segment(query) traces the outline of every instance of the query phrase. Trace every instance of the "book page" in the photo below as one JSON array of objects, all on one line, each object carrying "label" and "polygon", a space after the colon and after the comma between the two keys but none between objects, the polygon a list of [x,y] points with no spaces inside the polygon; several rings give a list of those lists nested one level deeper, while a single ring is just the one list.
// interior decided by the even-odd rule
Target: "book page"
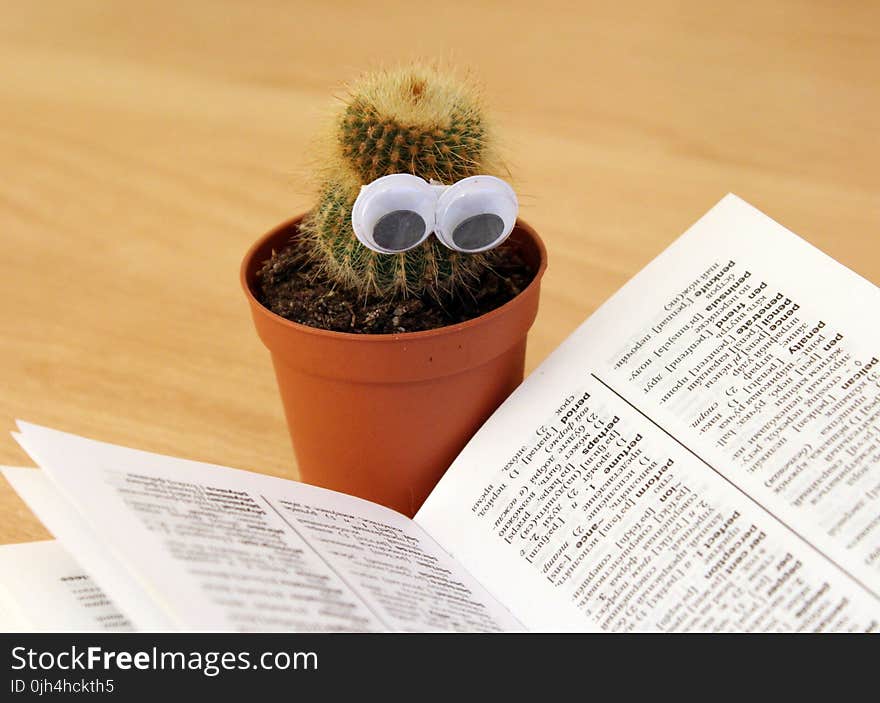
[{"label": "book page", "polygon": [[[122,448],[20,422],[22,444],[92,532],[179,629],[260,631],[511,630],[522,626],[419,527],[399,513],[362,500],[293,481]],[[52,530],[77,557],[79,541],[58,524]],[[115,601],[114,584],[102,584]]]},{"label": "book page", "polygon": [[784,631],[877,630],[880,619],[880,314],[880,291],[734,196],[728,196],[592,316],[512,395],[459,457],[415,518],[528,626],[539,629]]},{"label": "book page", "polygon": [[[42,470],[29,468],[2,467],[4,477],[68,554],[72,556],[84,571],[105,591],[138,632],[166,632],[178,629],[167,612],[157,604],[146,585],[138,580],[123,564],[119,555],[114,555],[112,547],[104,542],[81,515],[63,496]],[[24,444],[23,436],[14,435],[19,442]]]},{"label": "book page", "polygon": [[132,632],[132,625],[59,543],[53,540],[0,546],[0,631],[35,632],[71,632],[83,631],[106,632]]}]

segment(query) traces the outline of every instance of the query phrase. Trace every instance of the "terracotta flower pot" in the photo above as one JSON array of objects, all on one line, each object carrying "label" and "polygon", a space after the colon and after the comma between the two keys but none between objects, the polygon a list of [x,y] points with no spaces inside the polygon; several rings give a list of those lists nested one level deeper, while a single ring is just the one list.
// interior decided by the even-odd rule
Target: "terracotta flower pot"
[{"label": "terracotta flower pot", "polygon": [[281,249],[297,233],[298,217],[261,237],[246,254],[241,267],[241,282],[250,305],[257,332],[271,353],[301,478],[306,482],[366,498],[412,516],[472,435],[523,379],[527,333],[537,314],[540,283],[546,267],[546,249],[533,229],[519,220],[510,240],[536,272],[534,279],[517,297],[493,311],[463,323],[423,332],[365,335],[321,330],[288,321],[265,308],[256,298],[256,273],[274,249]]}]

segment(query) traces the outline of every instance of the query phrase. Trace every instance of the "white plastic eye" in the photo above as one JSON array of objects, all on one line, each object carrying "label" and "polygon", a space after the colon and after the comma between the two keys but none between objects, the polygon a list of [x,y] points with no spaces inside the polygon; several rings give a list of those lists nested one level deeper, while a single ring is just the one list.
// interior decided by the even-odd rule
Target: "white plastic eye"
[{"label": "white plastic eye", "polygon": [[475,253],[489,250],[501,244],[513,230],[518,212],[518,201],[514,190],[504,181],[493,176],[477,175],[459,181],[447,188],[438,198],[436,210],[436,235],[444,245],[454,250],[467,253]]},{"label": "white plastic eye", "polygon": [[373,251],[390,254],[404,252],[422,243],[434,229],[434,206],[437,198],[430,185],[422,179],[409,174],[391,174],[377,179],[361,189],[352,209],[352,226],[359,241]]}]

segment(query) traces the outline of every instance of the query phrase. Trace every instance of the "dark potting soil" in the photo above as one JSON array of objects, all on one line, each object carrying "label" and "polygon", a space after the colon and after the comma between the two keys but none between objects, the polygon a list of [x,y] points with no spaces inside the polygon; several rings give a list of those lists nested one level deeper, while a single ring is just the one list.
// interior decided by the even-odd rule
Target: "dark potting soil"
[{"label": "dark potting soil", "polygon": [[274,253],[257,272],[260,302],[275,313],[291,321],[317,328],[348,333],[381,334],[424,331],[462,322],[484,314],[506,303],[522,291],[533,279],[534,273],[512,246],[503,245],[494,251],[491,267],[485,270],[480,280],[454,298],[438,300],[430,296],[401,298],[391,301],[364,297],[353,291],[343,289],[328,280],[319,278],[313,266],[306,262],[292,245]]}]

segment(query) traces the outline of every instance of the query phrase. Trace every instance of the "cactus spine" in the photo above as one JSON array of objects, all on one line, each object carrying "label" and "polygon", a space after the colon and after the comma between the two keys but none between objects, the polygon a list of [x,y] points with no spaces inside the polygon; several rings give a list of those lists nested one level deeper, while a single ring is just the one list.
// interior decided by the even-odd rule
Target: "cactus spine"
[{"label": "cactus spine", "polygon": [[301,225],[313,259],[328,278],[365,295],[384,297],[431,294],[436,297],[460,291],[478,278],[492,254],[461,254],[445,248],[433,236],[412,250],[399,254],[381,254],[364,247],[355,237],[351,224],[351,210],[360,188],[383,175],[403,172],[449,184],[466,177],[479,174],[502,175],[476,87],[468,80],[461,80],[437,67],[419,64],[370,74],[354,85],[335,120],[322,177],[318,204]]}]

